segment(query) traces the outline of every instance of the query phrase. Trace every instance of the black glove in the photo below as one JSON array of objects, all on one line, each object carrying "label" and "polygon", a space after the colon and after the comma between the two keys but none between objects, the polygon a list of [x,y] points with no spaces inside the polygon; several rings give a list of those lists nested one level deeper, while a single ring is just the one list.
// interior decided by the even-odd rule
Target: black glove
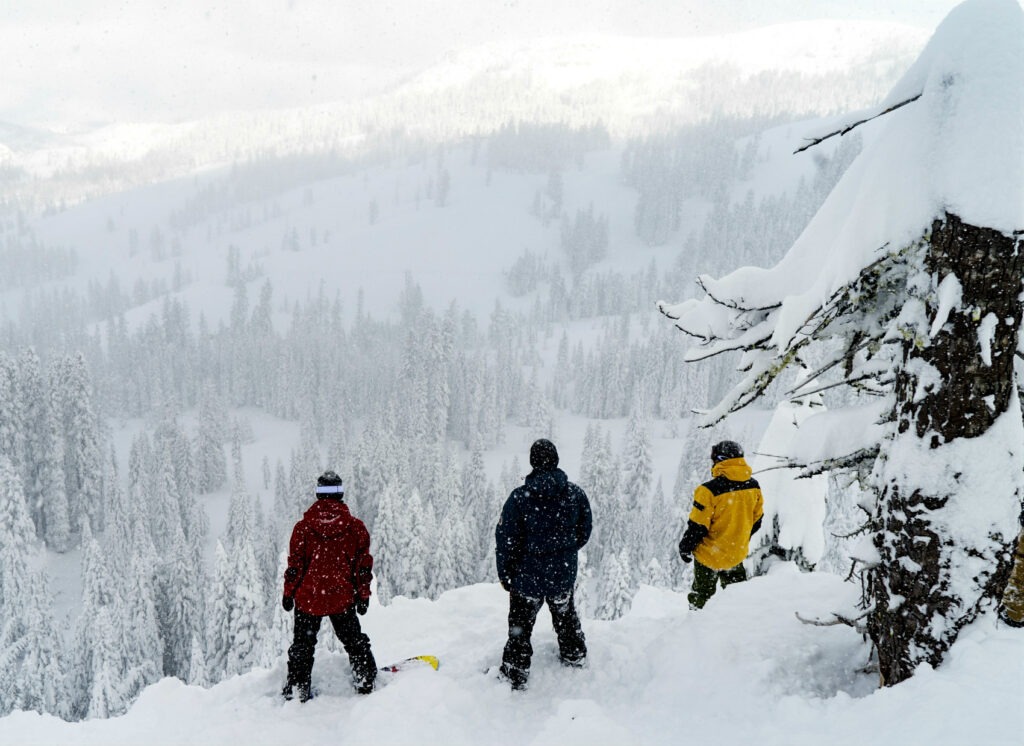
[{"label": "black glove", "polygon": [[689,554],[684,553],[680,553],[680,557],[683,562],[688,564],[692,562],[692,556]]},{"label": "black glove", "polygon": [[282,601],[282,606],[286,612],[292,612],[294,605],[294,598],[287,596],[283,596]]},{"label": "black glove", "polygon": [[358,599],[355,604],[355,608],[356,612],[360,615],[365,615],[367,612],[369,603],[368,599]]}]

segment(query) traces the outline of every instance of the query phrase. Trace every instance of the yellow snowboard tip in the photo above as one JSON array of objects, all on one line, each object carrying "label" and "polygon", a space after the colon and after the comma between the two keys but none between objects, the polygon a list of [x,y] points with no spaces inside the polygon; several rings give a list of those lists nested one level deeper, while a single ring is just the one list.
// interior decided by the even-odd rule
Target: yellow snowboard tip
[{"label": "yellow snowboard tip", "polygon": [[422,660],[431,666],[436,671],[439,667],[439,660],[437,657],[428,655],[423,655],[414,657],[418,660]]}]

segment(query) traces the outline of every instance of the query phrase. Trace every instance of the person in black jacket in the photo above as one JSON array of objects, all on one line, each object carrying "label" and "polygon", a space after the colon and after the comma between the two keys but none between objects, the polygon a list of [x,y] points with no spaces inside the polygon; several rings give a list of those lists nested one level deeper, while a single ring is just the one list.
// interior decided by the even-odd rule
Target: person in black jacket
[{"label": "person in black jacket", "polygon": [[526,477],[523,485],[513,490],[505,504],[495,532],[497,572],[502,586],[510,595],[508,639],[504,649],[500,675],[511,683],[512,689],[524,689],[528,680],[532,649],[530,638],[540,608],[546,602],[550,610],[563,664],[576,667],[584,665],[587,652],[584,636],[574,603],[573,590],[577,573],[577,552],[588,542],[592,528],[592,515],[587,495],[558,468],[558,454],[554,444],[544,438],[532,444],[529,461],[534,470]]}]

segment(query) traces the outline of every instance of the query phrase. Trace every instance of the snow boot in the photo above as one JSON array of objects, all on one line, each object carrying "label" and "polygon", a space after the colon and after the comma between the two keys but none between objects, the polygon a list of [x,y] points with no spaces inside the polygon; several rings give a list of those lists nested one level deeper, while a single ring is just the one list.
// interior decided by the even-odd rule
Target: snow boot
[{"label": "snow boot", "polygon": [[522,691],[527,689],[528,678],[529,674],[527,670],[520,669],[503,663],[499,669],[498,678],[510,684],[512,690],[517,691]]},{"label": "snow boot", "polygon": [[587,658],[585,654],[575,657],[559,655],[559,661],[563,667],[574,668],[583,668],[586,666]]}]

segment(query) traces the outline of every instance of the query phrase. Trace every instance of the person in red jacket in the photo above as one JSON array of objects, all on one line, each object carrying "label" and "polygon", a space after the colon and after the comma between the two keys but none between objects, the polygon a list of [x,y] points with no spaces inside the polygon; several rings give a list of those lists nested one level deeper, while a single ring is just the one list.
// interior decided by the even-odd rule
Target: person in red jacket
[{"label": "person in red jacket", "polygon": [[364,523],[352,515],[344,501],[343,480],[331,470],[317,478],[316,500],[293,529],[284,581],[283,607],[287,611],[295,610],[293,642],[288,651],[288,679],[281,695],[289,700],[296,696],[304,702],[311,698],[311,678],[316,641],[323,617],[328,617],[350,660],[354,687],[361,695],[373,691],[377,668],[368,637],[362,632],[357,614],[364,615],[368,607],[373,560],[369,552],[370,538]]}]

